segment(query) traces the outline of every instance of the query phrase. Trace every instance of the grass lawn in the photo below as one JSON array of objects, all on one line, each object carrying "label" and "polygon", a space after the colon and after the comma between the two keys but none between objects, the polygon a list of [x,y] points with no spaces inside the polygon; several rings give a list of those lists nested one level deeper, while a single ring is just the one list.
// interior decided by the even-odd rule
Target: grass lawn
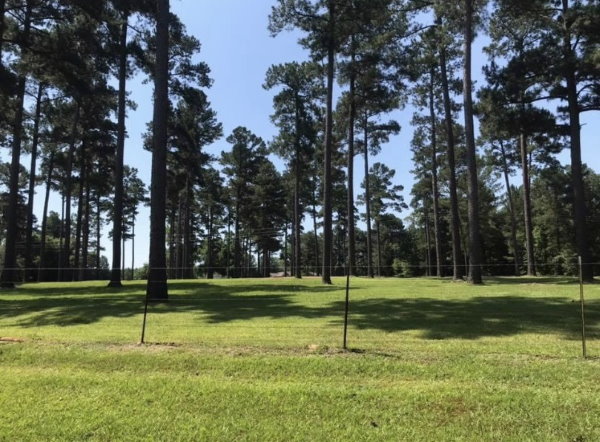
[{"label": "grass lawn", "polygon": [[349,337],[350,352],[341,351],[345,279],[336,279],[332,287],[322,286],[316,278],[299,281],[288,279],[228,280],[172,282],[169,304],[150,305],[145,346],[139,346],[145,285],[139,282],[127,283],[122,290],[107,289],[104,282],[25,285],[16,290],[0,292],[0,436],[0,441],[47,440],[338,440],[593,441],[600,440],[600,285],[586,286],[587,310],[588,360],[581,359],[579,288],[572,280],[553,278],[493,278],[481,287],[432,279],[352,279]]}]

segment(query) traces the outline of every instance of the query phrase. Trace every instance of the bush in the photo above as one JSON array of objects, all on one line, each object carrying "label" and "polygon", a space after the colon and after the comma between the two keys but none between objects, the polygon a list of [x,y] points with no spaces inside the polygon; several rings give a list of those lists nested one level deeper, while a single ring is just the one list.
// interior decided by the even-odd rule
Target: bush
[{"label": "bush", "polygon": [[412,267],[408,261],[402,260],[395,258],[392,264],[392,268],[394,273],[394,276],[399,277],[413,277],[413,271]]}]

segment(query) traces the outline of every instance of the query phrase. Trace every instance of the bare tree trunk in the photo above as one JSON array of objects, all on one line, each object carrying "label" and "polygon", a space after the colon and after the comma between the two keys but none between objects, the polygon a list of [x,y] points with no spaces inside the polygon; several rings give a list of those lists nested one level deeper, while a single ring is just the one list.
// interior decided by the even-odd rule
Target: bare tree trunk
[{"label": "bare tree trunk", "polygon": [[72,277],[73,280],[79,280],[80,270],[81,243],[82,231],[83,209],[84,185],[86,178],[85,143],[82,143],[81,149],[80,168],[80,173],[78,187],[78,196],[76,222],[75,237],[76,239],[75,244],[74,271]]},{"label": "bare tree trunk", "polygon": [[[319,243],[317,223],[317,213],[316,206],[313,202],[312,208],[313,228],[314,241],[315,261],[316,259],[315,266],[316,274],[319,275],[320,273],[320,267],[319,258],[320,254],[319,247]],[[313,189],[313,201],[317,200],[316,199]]]},{"label": "bare tree trunk", "polygon": [[377,234],[377,249],[378,261],[377,265],[378,269],[377,273],[378,277],[382,277],[381,266],[382,257],[381,252],[381,240],[380,227],[380,223],[378,219],[376,217],[375,222],[375,223]]},{"label": "bare tree trunk", "polygon": [[432,67],[430,74],[430,80],[429,101],[431,124],[431,162],[432,184],[433,213],[434,223],[434,234],[436,257],[436,274],[439,278],[443,276],[442,265],[442,251],[440,225],[439,193],[438,176],[437,141],[437,119],[434,102],[434,70]]},{"label": "bare tree trunk", "polygon": [[213,206],[210,204],[209,209],[207,232],[208,237],[207,238],[207,279],[214,279],[214,273],[213,250],[213,222],[214,224]]},{"label": "bare tree trunk", "polygon": [[79,123],[80,115],[80,104],[77,99],[75,117],[73,123],[67,161],[67,165],[65,185],[65,213],[64,236],[64,246],[62,262],[63,280],[68,281],[72,279],[70,258],[71,254],[71,206],[73,181],[72,179],[73,163],[76,146],[77,128]]},{"label": "bare tree trunk", "polygon": [[45,272],[45,254],[47,231],[47,218],[49,202],[54,166],[54,151],[51,151],[50,154],[48,166],[48,174],[46,182],[46,188],[42,220],[41,232],[40,255],[39,266],[37,280],[39,283],[42,279],[42,272]]},{"label": "bare tree trunk", "polygon": [[99,191],[96,195],[96,276],[95,280],[100,280],[101,260],[101,224],[102,226],[101,217],[102,213],[101,212],[101,199]]},{"label": "bare tree trunk", "polygon": [[295,139],[294,178],[294,245],[294,276],[298,279],[302,279],[301,256],[301,223],[302,213],[300,197],[301,187],[301,165],[300,142],[300,136],[299,132],[300,128],[299,111],[299,97],[296,95],[295,118]]},{"label": "bare tree trunk", "polygon": [[88,251],[89,247],[90,227],[90,196],[91,190],[89,181],[86,182],[85,203],[85,208],[83,228],[82,260],[79,279],[82,280],[88,280],[88,275],[87,271],[88,267]]},{"label": "bare tree trunk", "polygon": [[571,30],[569,0],[562,0],[562,12],[564,31],[563,53],[566,64],[565,74],[571,145],[571,169],[574,198],[574,217],[577,252],[582,260],[582,275],[585,282],[594,282],[594,273],[589,246],[587,221],[586,217],[588,213],[585,200],[581,151],[581,130],[579,96],[577,77],[573,61],[575,57],[573,53]]},{"label": "bare tree trunk", "polygon": [[168,300],[165,241],[166,237],[166,229],[165,225],[166,211],[167,126],[169,105],[168,92],[169,66],[169,0],[157,0],[156,65],[154,79],[155,88],[154,99],[153,131],[152,175],[151,192],[150,237],[149,272],[147,287],[147,298],[153,301],[164,301]]},{"label": "bare tree trunk", "polygon": [[429,211],[428,207],[424,204],[425,222],[425,230],[426,248],[427,246],[426,255],[426,276],[432,276],[432,270],[431,272],[432,267],[431,250],[432,250],[431,243],[430,226],[429,215]]},{"label": "bare tree trunk", "polygon": [[123,223],[123,172],[124,156],[126,105],[127,52],[128,15],[127,11],[123,13],[120,39],[119,70],[118,113],[117,147],[116,151],[114,176],[115,186],[113,228],[113,250],[111,277],[108,287],[122,287],[121,280],[121,241],[123,234],[121,230]]},{"label": "bare tree trunk", "polygon": [[463,92],[464,102],[467,167],[468,175],[468,205],[469,227],[469,253],[470,257],[469,268],[469,279],[472,284],[482,284],[482,260],[479,209],[479,188],[476,157],[476,150],[474,134],[474,124],[472,90],[472,66],[473,14],[473,0],[464,0],[465,7],[464,64]]},{"label": "bare tree trunk", "polygon": [[520,276],[519,259],[519,254],[517,238],[517,227],[513,196],[510,184],[508,164],[506,153],[503,142],[500,140],[500,146],[503,164],[503,173],[507,190],[507,196],[511,221],[511,240],[514,256],[515,276]]},{"label": "bare tree trunk", "polygon": [[348,271],[350,275],[356,276],[356,250],[354,204],[354,168],[355,146],[355,127],[356,113],[355,90],[355,81],[356,83],[354,68],[356,63],[354,49],[354,38],[352,38],[352,44],[351,65],[349,94],[350,106],[348,124],[348,148],[347,167],[348,175],[347,184],[348,188],[347,195],[348,227]]},{"label": "bare tree trunk", "polygon": [[370,191],[369,168],[369,160],[368,143],[369,139],[368,126],[368,119],[365,113],[364,120],[364,149],[363,153],[364,157],[365,191],[365,201],[366,211],[365,211],[367,230],[367,276],[374,278],[372,254],[372,235],[371,218],[370,197],[371,199]]},{"label": "bare tree trunk", "polygon": [[328,0],[328,7],[329,13],[327,37],[327,88],[326,111],[326,122],[325,137],[323,186],[324,184],[323,213],[323,261],[322,282],[325,284],[331,284],[332,247],[333,234],[332,229],[332,166],[333,142],[333,95],[335,63],[335,37],[334,33],[336,28],[335,23],[335,0]]},{"label": "bare tree trunk", "polygon": [[[458,207],[457,185],[456,174],[455,149],[454,124],[452,110],[452,105],[450,97],[448,76],[447,72],[446,49],[442,44],[439,49],[441,76],[443,92],[445,118],[447,138],[447,159],[449,171],[449,181],[450,205],[451,213],[450,220],[452,247],[453,275],[453,280],[461,280],[464,274],[461,262],[462,258],[460,228],[460,223]],[[437,23],[441,24],[439,18]]]},{"label": "bare tree trunk", "polygon": [[133,215],[132,221],[132,225],[131,246],[131,276],[130,280],[134,280],[135,258],[135,221],[136,223],[135,215]]},{"label": "bare tree trunk", "polygon": [[527,144],[525,135],[522,132],[519,137],[519,141],[522,167],[523,187],[524,191],[523,195],[524,215],[524,219],[526,238],[527,268],[527,276],[535,276],[536,272],[534,248],[533,230],[532,219],[531,194],[529,172],[528,154],[527,149]]},{"label": "bare tree trunk", "polygon": [[33,267],[33,210],[35,191],[39,137],[39,129],[41,117],[41,105],[44,88],[43,83],[39,83],[36,101],[36,107],[34,121],[32,145],[28,195],[27,220],[26,232],[25,255],[25,281],[31,281],[35,280],[35,273]]},{"label": "bare tree trunk", "polygon": [[175,236],[176,228],[176,210],[173,206],[170,211],[169,218],[169,227],[170,225],[169,234],[169,258],[168,262],[169,276],[170,279],[176,279],[176,262],[175,258],[176,248]]},{"label": "bare tree trunk", "polygon": [[[6,217],[7,227],[6,231],[4,265],[0,277],[0,288],[14,288],[18,278],[17,265],[17,240],[19,227],[17,214],[18,210],[19,188],[20,160],[23,130],[24,108],[24,103],[27,79],[23,74],[18,81],[16,99],[16,108],[13,123],[13,135],[11,153],[11,158],[8,205],[8,213],[14,215]],[[32,6],[30,1],[27,1],[27,7],[22,38],[21,53],[28,43],[31,24],[31,20]]]}]

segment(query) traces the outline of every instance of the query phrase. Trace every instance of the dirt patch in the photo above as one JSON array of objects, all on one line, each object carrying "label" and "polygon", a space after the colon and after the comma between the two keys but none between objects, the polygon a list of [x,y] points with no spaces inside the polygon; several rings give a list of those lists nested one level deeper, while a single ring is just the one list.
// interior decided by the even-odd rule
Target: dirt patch
[{"label": "dirt patch", "polygon": [[15,343],[21,343],[25,342],[25,340],[21,338],[7,337],[0,337],[0,342]]}]

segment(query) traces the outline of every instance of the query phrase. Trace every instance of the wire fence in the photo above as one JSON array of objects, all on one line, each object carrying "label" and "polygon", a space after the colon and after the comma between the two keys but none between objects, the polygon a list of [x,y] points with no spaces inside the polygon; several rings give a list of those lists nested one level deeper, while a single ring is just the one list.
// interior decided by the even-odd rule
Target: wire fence
[{"label": "wire fence", "polygon": [[[516,339],[525,334],[537,334],[532,350],[543,354],[567,351],[571,354],[598,355],[600,339],[600,290],[595,285],[585,286],[582,277],[543,278],[488,277],[482,287],[452,283],[450,279],[356,278],[346,273],[346,278],[335,278],[332,285],[324,285],[309,278],[305,281],[289,278],[254,278],[223,281],[200,279],[168,281],[168,302],[157,302],[146,295],[147,279],[126,283],[121,291],[105,288],[107,284],[29,284],[13,291],[18,295],[0,303],[0,337],[4,321],[18,317],[14,324],[78,326],[81,322],[100,329],[99,318],[119,318],[132,340],[148,343],[198,344],[223,347],[250,347],[323,348],[390,350],[404,347],[408,341],[438,345],[443,342],[451,347],[465,341],[498,345],[497,338]],[[19,293],[38,295],[35,301],[21,299]],[[173,268],[162,268],[158,271],[168,274]],[[89,269],[62,268],[63,272]],[[161,278],[150,283],[164,283]]]}]

